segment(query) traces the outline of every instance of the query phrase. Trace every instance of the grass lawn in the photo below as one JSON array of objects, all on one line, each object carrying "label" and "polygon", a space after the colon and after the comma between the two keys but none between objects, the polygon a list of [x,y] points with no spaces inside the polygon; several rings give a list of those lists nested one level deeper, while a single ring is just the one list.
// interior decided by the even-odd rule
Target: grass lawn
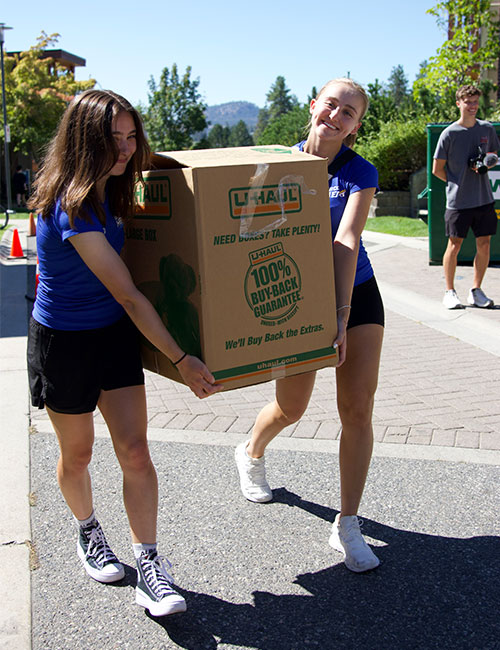
[{"label": "grass lawn", "polygon": [[[411,237],[423,237],[428,236],[428,225],[420,219],[416,218],[383,216],[383,217],[368,218],[365,228],[366,230]],[[26,219],[30,216],[28,211],[22,210],[9,215],[9,225],[17,219]]]},{"label": "grass lawn", "polygon": [[428,227],[425,222],[418,218],[382,216],[384,217],[377,217],[369,218],[366,223],[365,230],[373,231],[402,236],[415,237],[421,237],[428,236]]}]

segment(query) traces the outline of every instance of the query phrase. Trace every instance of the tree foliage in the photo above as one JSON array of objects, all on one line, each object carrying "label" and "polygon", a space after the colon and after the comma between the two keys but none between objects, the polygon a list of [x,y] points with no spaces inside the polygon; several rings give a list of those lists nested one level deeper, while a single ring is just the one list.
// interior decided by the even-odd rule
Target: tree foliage
[{"label": "tree foliage", "polygon": [[298,104],[296,97],[290,94],[290,90],[287,88],[285,78],[282,76],[278,76],[271,88],[266,97],[268,105],[269,115],[270,121],[274,120],[289,112],[292,108]]},{"label": "tree foliage", "polygon": [[161,72],[159,82],[155,82],[152,75],[149,81],[148,107],[138,107],[142,113],[151,148],[156,151],[181,150],[193,148],[194,143],[193,136],[197,133],[202,132],[207,126],[205,114],[206,106],[203,102],[198,91],[199,79],[191,79],[191,66],[187,67],[184,75],[180,76],[175,62],[170,71],[166,66]]},{"label": "tree foliage", "polygon": [[307,126],[309,118],[309,107],[306,105],[302,106],[296,105],[290,111],[271,121],[268,124],[260,136],[256,139],[256,143],[260,145],[269,144],[281,144],[287,146],[292,146],[296,143],[304,139],[307,135]]},{"label": "tree foliage", "polygon": [[207,137],[208,147],[211,148],[224,148],[230,146],[230,138],[231,132],[229,126],[223,126],[219,124],[215,124],[210,131]]},{"label": "tree foliage", "polygon": [[418,101],[421,89],[426,89],[439,98],[448,102],[453,95],[448,94],[461,85],[477,82],[481,71],[493,68],[500,54],[499,29],[499,22],[491,12],[490,0],[445,0],[438,3],[427,12],[437,17],[438,24],[445,30],[448,37],[435,56],[430,57],[420,77],[414,84],[414,93]]},{"label": "tree foliage", "polygon": [[248,128],[243,120],[239,120],[236,124],[231,127],[227,126],[223,126],[219,124],[215,124],[210,131],[206,139],[208,149],[209,148],[219,148],[232,147],[251,146],[254,144],[253,139],[249,132]]},{"label": "tree foliage", "polygon": [[408,120],[395,120],[382,124],[378,133],[354,146],[356,151],[375,165],[379,173],[379,185],[382,190],[409,190],[409,178],[411,174],[426,165],[426,154],[427,144],[426,127],[427,119],[423,116]]},{"label": "tree foliage", "polygon": [[5,95],[8,122],[11,132],[11,141],[13,150],[37,160],[42,150],[52,137],[60,119],[70,100],[79,92],[94,87],[95,80],[76,82],[73,73],[62,66],[55,59],[48,57],[42,58],[42,52],[59,40],[59,34],[46,35],[43,31],[35,44],[27,51],[5,57]]},{"label": "tree foliage", "polygon": [[393,100],[396,107],[398,108],[406,104],[409,96],[408,79],[402,65],[397,65],[392,68],[391,74],[388,80],[388,91]]},{"label": "tree foliage", "polygon": [[253,139],[247,127],[247,126],[243,120],[239,120],[231,129],[229,143],[230,141],[230,146],[236,147],[247,146],[252,146],[254,143]]}]

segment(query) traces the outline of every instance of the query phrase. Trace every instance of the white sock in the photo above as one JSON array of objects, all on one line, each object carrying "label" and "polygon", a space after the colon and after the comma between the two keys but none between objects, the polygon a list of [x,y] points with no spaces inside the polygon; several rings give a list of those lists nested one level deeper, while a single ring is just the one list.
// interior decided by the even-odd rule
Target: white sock
[{"label": "white sock", "polygon": [[134,543],[132,544],[135,558],[139,559],[142,553],[145,552],[149,553],[149,552],[157,550],[157,543],[150,544]]},{"label": "white sock", "polygon": [[94,510],[93,509],[91,514],[87,519],[81,520],[77,519],[73,514],[75,520],[78,524],[78,525],[82,527],[86,527],[95,522],[97,523],[97,520],[95,516]]}]

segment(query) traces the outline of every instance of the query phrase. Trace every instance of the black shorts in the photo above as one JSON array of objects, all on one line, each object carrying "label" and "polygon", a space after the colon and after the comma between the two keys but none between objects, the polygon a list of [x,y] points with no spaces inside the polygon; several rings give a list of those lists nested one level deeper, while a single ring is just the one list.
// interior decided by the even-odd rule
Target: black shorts
[{"label": "black shorts", "polygon": [[32,406],[42,408],[46,405],[55,412],[70,414],[94,412],[101,392],[131,386],[144,385],[144,376],[139,347],[139,332],[126,314],[117,322],[107,327],[89,330],[71,331],[58,330],[46,327],[31,318],[29,326],[27,355],[29,382]]},{"label": "black shorts", "polygon": [[384,308],[383,303],[375,277],[372,278],[354,287],[351,300],[351,307],[349,319],[347,325],[347,330],[359,325],[368,324],[380,324],[383,328],[385,323]]},{"label": "black shorts", "polygon": [[475,237],[491,236],[496,234],[498,220],[494,207],[494,203],[491,203],[473,208],[463,209],[446,209],[445,214],[445,232],[447,237],[453,237],[465,239],[470,227]]}]

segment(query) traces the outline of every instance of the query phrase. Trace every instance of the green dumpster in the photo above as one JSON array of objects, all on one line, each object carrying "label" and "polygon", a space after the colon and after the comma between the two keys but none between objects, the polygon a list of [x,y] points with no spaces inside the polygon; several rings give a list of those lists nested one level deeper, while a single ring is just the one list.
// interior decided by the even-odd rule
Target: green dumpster
[{"label": "green dumpster", "polygon": [[[432,174],[432,168],[434,152],[441,133],[450,123],[427,124],[427,187],[426,192],[428,204],[429,257],[429,265],[442,265],[442,258],[447,245],[447,238],[445,234],[444,214],[446,206],[445,183]],[[458,264],[468,264],[472,262],[475,255],[475,237],[470,230],[467,237],[463,243],[458,258]],[[494,196],[497,218],[500,219],[500,164],[488,172]],[[500,223],[496,234],[491,240],[491,251],[490,262],[495,263],[500,262]],[[496,130],[500,139],[500,123],[492,123]]]}]

